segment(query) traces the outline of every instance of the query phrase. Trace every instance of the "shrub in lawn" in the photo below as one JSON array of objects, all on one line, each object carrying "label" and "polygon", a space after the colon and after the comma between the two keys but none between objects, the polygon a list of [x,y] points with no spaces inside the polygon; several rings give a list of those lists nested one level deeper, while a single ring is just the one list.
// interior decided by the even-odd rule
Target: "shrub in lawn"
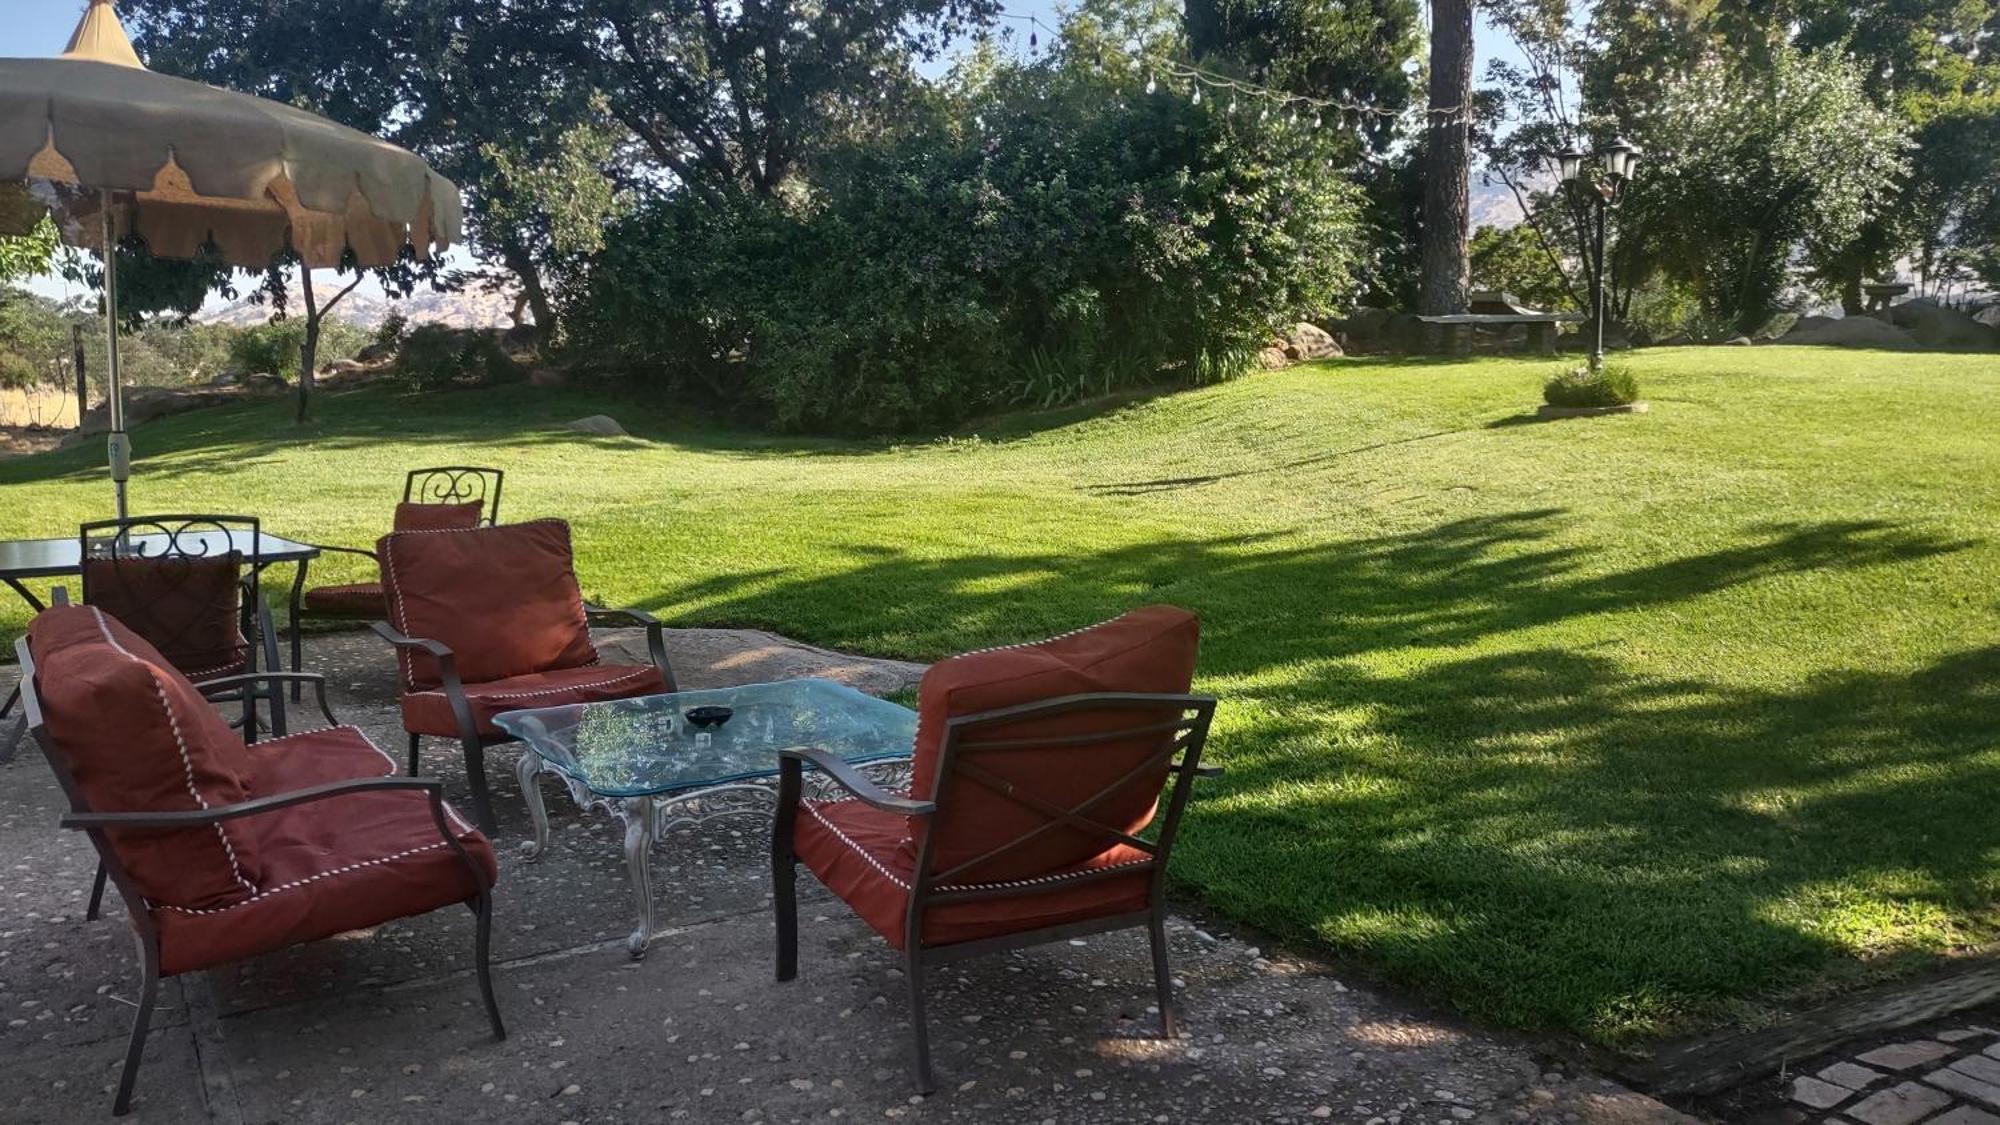
[{"label": "shrub in lawn", "polygon": [[1350,293],[1359,256],[1358,193],[1331,162],[1343,141],[1301,138],[1276,115],[1239,114],[1165,93],[1137,98],[1087,63],[1002,69],[961,97],[928,107],[896,130],[842,141],[814,157],[811,190],[706,202],[687,193],[643,200],[565,284],[567,335],[584,359],[772,428],[877,433],[937,431],[985,411],[1058,405],[1154,381],[1206,382],[1240,375],[1277,329]]},{"label": "shrub in lawn", "polygon": [[1629,404],[1638,398],[1637,382],[1629,368],[1622,365],[1607,364],[1600,370],[1594,371],[1586,364],[1559,372],[1544,385],[1544,400],[1551,406],[1571,408],[1607,407]]}]

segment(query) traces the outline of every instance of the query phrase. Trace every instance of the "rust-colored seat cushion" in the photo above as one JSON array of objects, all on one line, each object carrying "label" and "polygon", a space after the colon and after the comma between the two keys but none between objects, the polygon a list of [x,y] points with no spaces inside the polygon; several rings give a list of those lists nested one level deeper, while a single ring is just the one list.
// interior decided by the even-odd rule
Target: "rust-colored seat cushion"
[{"label": "rust-colored seat cushion", "polygon": [[478,526],[484,507],[483,499],[460,503],[428,503],[405,501],[397,504],[392,525],[393,531],[434,531],[471,529]]},{"label": "rust-colored seat cushion", "polygon": [[[1113,845],[1080,864],[1050,872],[1030,886],[1041,888],[1024,895],[954,901],[952,891],[937,891],[925,913],[923,939],[925,946],[946,945],[1144,910],[1149,905],[1149,855],[1123,845]],[[905,847],[906,818],[851,801],[803,803],[795,830],[794,852],[821,882],[898,950],[905,946],[905,920],[915,862]],[[1082,872],[1131,865],[1134,873],[1079,883],[1066,880]]]},{"label": "rust-colored seat cushion", "polygon": [[[426,796],[410,790],[337,796],[235,821],[254,835],[265,873],[255,894],[208,911],[161,907],[154,911],[160,934],[163,975],[181,973],[422,913],[477,896],[482,883],[439,833]],[[397,765],[356,728],[343,726],[262,742],[249,747],[254,796],[270,796],[332,782],[396,775]],[[490,882],[498,875],[489,841],[447,805],[447,824]]]},{"label": "rust-colored seat cushion", "polygon": [[[593,664],[597,661],[575,572],[568,525],[557,519],[467,530],[393,533],[378,542],[390,622],[407,636],[439,640],[454,651],[460,677],[467,685]],[[438,686],[436,664],[427,654],[398,650],[406,690],[421,691]]]},{"label": "rust-colored seat cushion", "polygon": [[[239,734],[154,647],[96,606],[57,606],[38,615],[29,628],[29,644],[37,669],[35,688],[48,734],[88,808],[101,812],[161,812],[203,809],[238,803],[250,797],[253,763]],[[107,838],[147,901],[195,909],[227,906],[248,898],[265,879],[256,835],[241,821],[193,828],[115,831]]]},{"label": "rust-colored seat cushion", "polygon": [[97,606],[147,641],[184,675],[197,680],[242,672],[250,647],[240,627],[240,557],[233,553],[216,557],[187,556],[90,558],[83,563],[82,585],[86,603]]},{"label": "rust-colored seat cushion", "polygon": [[306,590],[302,598],[303,607],[315,613],[330,616],[357,617],[379,617],[385,613],[384,587],[378,581],[316,587]]},{"label": "rust-colored seat cushion", "polygon": [[[1198,648],[1199,622],[1193,614],[1172,606],[1149,606],[1089,628],[1036,643],[970,653],[933,664],[922,679],[911,794],[920,801],[934,796],[948,721],[954,718],[1077,694],[1106,692],[1184,694],[1190,689]],[[982,769],[1052,805],[1073,810],[1166,747],[1165,733],[1063,748],[988,751],[975,759]],[[1050,817],[962,775],[951,779],[932,829],[933,872],[945,873],[1047,823]],[[1005,881],[1036,877],[1088,861],[1112,841],[1103,834],[1063,826],[958,874],[953,881]],[[1155,717],[1142,710],[1105,708],[982,728],[970,737],[979,742],[1091,733],[1147,725],[1179,717],[1169,708]],[[1169,770],[1164,760],[1085,812],[1091,821],[1135,835],[1151,821]],[[913,863],[925,821],[912,820],[903,846]]]},{"label": "rust-colored seat cushion", "polygon": [[[506,711],[603,701],[666,692],[666,685],[657,667],[650,665],[589,665],[464,685],[479,735],[497,736],[503,733],[493,722],[494,717]],[[404,729],[414,733],[459,737],[460,731],[443,689],[407,693],[401,698]]]}]

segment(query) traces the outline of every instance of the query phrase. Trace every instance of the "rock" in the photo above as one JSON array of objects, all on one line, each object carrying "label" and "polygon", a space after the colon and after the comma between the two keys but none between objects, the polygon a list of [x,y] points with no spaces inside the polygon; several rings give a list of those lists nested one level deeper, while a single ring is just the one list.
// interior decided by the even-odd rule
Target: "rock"
[{"label": "rock", "polygon": [[286,381],[279,375],[259,372],[243,376],[242,385],[245,390],[254,393],[272,393],[282,391],[287,387]]},{"label": "rock", "polygon": [[1910,334],[1884,321],[1868,316],[1835,318],[1806,318],[1777,342],[1788,345],[1810,345],[1901,350],[1914,350],[1919,346]]},{"label": "rock", "polygon": [[1996,330],[2000,330],[2000,304],[1994,304],[1986,307],[1973,314],[1973,319],[1979,323]]},{"label": "rock", "polygon": [[1290,365],[1291,359],[1284,347],[1275,344],[1266,347],[1258,353],[1257,362],[1259,367],[1265,369],[1279,369]]},{"label": "rock", "polygon": [[228,371],[217,375],[210,379],[207,385],[211,387],[227,387],[237,385],[239,381],[238,376]]},{"label": "rock", "polygon": [[1731,337],[1724,342],[1725,346],[1751,346],[1754,342],[1749,336],[1740,334]]},{"label": "rock", "polygon": [[1918,345],[1927,349],[1957,351],[1982,351],[2000,348],[2000,333],[1964,312],[1946,307],[1927,299],[1917,299],[1887,309],[1890,324],[1907,331]]},{"label": "rock", "polygon": [[1313,360],[1338,357],[1344,354],[1342,348],[1332,335],[1315,325],[1305,322],[1298,322],[1291,327],[1288,338],[1288,345],[1297,352],[1295,358],[1303,360]]},{"label": "rock", "polygon": [[1666,347],[1682,347],[1691,345],[1695,343],[1693,337],[1684,332],[1677,332],[1657,342],[1655,346]]},{"label": "rock", "polygon": [[528,372],[527,381],[534,387],[553,388],[566,386],[569,381],[567,375],[563,372],[543,367],[535,367]]},{"label": "rock", "polygon": [[[240,400],[247,388],[233,386],[192,388],[185,389],[141,386],[125,388],[125,417],[128,430],[157,418]],[[60,447],[67,448],[92,435],[104,434],[109,428],[109,405],[101,403],[84,414],[76,430],[62,440]]]},{"label": "rock", "polygon": [[1364,306],[1355,308],[1347,317],[1332,326],[1332,330],[1344,334],[1351,340],[1359,342],[1371,342],[1381,339],[1394,316],[1389,310]]},{"label": "rock", "polygon": [[361,363],[372,366],[393,361],[397,352],[397,345],[392,342],[376,342],[368,345],[359,350],[354,358]]},{"label": "rock", "polygon": [[333,374],[348,374],[368,371],[368,366],[354,359],[338,359],[325,366],[325,372]]},{"label": "rock", "polygon": [[628,436],[626,430],[614,419],[607,415],[599,414],[573,420],[563,425],[563,429],[573,432],[599,436]]}]

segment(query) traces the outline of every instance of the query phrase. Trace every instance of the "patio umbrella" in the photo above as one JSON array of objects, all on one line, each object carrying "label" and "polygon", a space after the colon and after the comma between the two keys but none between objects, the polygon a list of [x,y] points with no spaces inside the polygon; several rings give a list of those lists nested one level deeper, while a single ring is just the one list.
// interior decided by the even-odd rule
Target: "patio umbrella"
[{"label": "patio umbrella", "polygon": [[117,282],[109,249],[134,234],[157,256],[189,259],[209,249],[229,264],[260,270],[289,247],[307,268],[339,266],[347,257],[362,267],[392,264],[407,247],[424,259],[460,239],[461,205],[457,188],[405,149],[290,106],[149,71],[138,57],[108,0],[91,0],[63,55],[52,59],[0,59],[0,235],[24,235],[51,214],[65,243],[103,252],[110,426],[108,451],[119,516],[125,516],[129,460],[116,334]]}]

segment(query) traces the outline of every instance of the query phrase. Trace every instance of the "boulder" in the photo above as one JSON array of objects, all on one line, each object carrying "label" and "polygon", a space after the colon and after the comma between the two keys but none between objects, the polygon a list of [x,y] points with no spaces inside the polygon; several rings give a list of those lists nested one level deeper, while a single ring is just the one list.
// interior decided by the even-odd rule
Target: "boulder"
[{"label": "boulder", "polygon": [[1684,332],[1677,332],[1657,342],[1655,346],[1664,347],[1682,347],[1691,345],[1695,343],[1693,337]]},{"label": "boulder", "polygon": [[1288,366],[1292,361],[1283,345],[1274,344],[1261,349],[1257,356],[1257,363],[1260,368],[1269,369],[1278,369]]},{"label": "boulder", "polygon": [[1751,346],[1754,342],[1750,336],[1740,334],[1731,337],[1724,341],[1724,346]]},{"label": "boulder", "polygon": [[1379,340],[1386,332],[1394,314],[1385,309],[1363,306],[1356,308],[1345,318],[1330,325],[1332,331],[1343,334],[1354,342],[1373,342]]},{"label": "boulder", "polygon": [[614,419],[607,415],[598,414],[577,419],[564,424],[563,428],[568,431],[597,436],[628,436],[626,430]]},{"label": "boulder", "polygon": [[285,390],[288,385],[280,375],[259,372],[243,376],[242,387],[247,391],[253,393],[276,393]]},{"label": "boulder", "polygon": [[1775,342],[1788,345],[1810,345],[1897,350],[1915,350],[1919,346],[1909,333],[1886,322],[1869,316],[1836,318],[1802,318],[1801,324]]},{"label": "boulder", "polygon": [[1907,332],[1918,345],[1926,349],[1954,351],[1986,351],[2000,346],[1995,330],[1965,312],[1943,306],[1929,299],[1916,299],[1887,309],[1890,324]]},{"label": "boulder", "polygon": [[1292,325],[1288,335],[1288,345],[1297,351],[1294,358],[1306,361],[1339,357],[1344,354],[1343,349],[1331,334],[1316,325],[1306,322],[1299,322]]},{"label": "boulder", "polygon": [[1973,314],[1973,319],[1979,323],[1993,329],[2000,330],[2000,304],[1994,304],[1986,307]]},{"label": "boulder", "polygon": [[[128,430],[160,417],[241,400],[244,390],[236,387],[170,388],[141,386],[125,388],[125,417]],[[62,441],[63,448],[73,445],[83,438],[109,431],[109,405],[101,403],[82,416],[76,430]]]},{"label": "boulder", "polygon": [[360,363],[372,366],[389,362],[395,358],[398,345],[393,342],[376,342],[365,346],[356,353],[355,359]]},{"label": "boulder", "polygon": [[535,367],[528,372],[527,381],[531,386],[546,388],[556,388],[566,386],[569,381],[567,375],[563,372],[543,367]]}]

